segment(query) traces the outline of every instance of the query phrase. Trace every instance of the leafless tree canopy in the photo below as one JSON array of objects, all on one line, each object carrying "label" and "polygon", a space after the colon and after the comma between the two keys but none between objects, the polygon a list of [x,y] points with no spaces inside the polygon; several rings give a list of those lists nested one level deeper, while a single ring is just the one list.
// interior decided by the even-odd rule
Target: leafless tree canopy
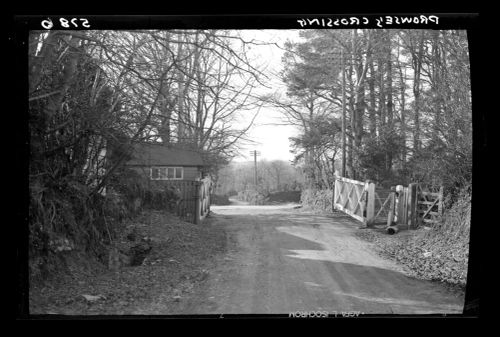
[{"label": "leafless tree canopy", "polygon": [[[103,188],[106,176],[114,172],[112,168],[103,173],[100,153],[110,143],[125,144],[135,140],[158,141],[178,144],[196,149],[212,160],[212,164],[232,158],[237,148],[237,141],[244,136],[253,121],[252,111],[259,103],[252,91],[264,75],[247,60],[242,50],[246,42],[230,32],[209,30],[172,30],[168,31],[68,31],[31,32],[30,37],[29,96],[33,146],[37,148],[37,159],[32,166],[32,174],[47,174],[55,176],[69,174],[80,176],[85,181]],[[249,122],[246,128],[238,129],[233,128],[233,121],[243,118]],[[122,160],[113,163],[118,167]]]}]

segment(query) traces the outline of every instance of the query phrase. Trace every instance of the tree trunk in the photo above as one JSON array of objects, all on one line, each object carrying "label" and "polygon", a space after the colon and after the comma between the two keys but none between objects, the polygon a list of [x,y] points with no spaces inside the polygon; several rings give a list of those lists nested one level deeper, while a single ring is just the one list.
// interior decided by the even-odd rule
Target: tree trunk
[{"label": "tree trunk", "polygon": [[379,104],[379,132],[385,128],[386,124],[386,113],[385,109],[386,109],[385,99],[384,78],[383,79],[384,67],[384,63],[381,57],[380,56],[377,60],[378,65],[379,79],[379,100],[378,98]]},{"label": "tree trunk", "polygon": [[[171,100],[169,86],[163,83],[161,92],[162,98],[160,106],[160,111],[162,120],[160,125],[159,134],[162,139],[163,144],[169,144],[171,141],[171,125],[172,111],[175,105]],[[170,39],[169,32],[165,32],[165,42],[163,48],[165,58],[168,59],[167,57],[169,53],[170,43]]]},{"label": "tree trunk", "polygon": [[348,175],[350,179],[355,179],[356,174],[354,166],[354,145],[353,138],[355,133],[356,123],[356,111],[354,101],[355,89],[353,81],[354,49],[355,49],[354,36],[354,32],[351,36],[351,43],[352,41],[351,49],[349,67],[349,79],[350,95],[349,100],[350,122],[350,133],[351,137],[348,138],[348,160],[347,164],[348,168]]},{"label": "tree trunk", "polygon": [[[177,100],[178,108],[178,113],[177,120],[178,118],[177,129],[177,143],[181,144],[185,143],[185,121],[184,123],[185,115],[184,117],[185,111],[184,106],[185,94],[185,90],[184,75],[182,71],[178,70],[177,78],[178,82],[178,96]],[[183,43],[181,42],[178,46],[178,58],[181,59],[183,58]]]},{"label": "tree trunk", "polygon": [[[386,89],[387,97],[387,125],[389,131],[392,132],[393,128],[393,104],[392,89],[393,91],[392,84],[392,71],[391,48],[391,41],[390,30],[386,31],[387,36],[386,34],[387,67],[386,66],[387,72],[387,91]],[[389,174],[392,168],[393,154],[393,150],[389,148],[386,152],[386,170]]]},{"label": "tree trunk", "polygon": [[369,66],[370,72],[370,77],[368,82],[369,88],[369,99],[370,103],[369,112],[369,129],[370,135],[372,139],[376,139],[377,128],[376,123],[376,104],[375,81],[375,72],[373,63],[372,59]]},{"label": "tree trunk", "polygon": [[442,95],[446,95],[442,87],[440,74],[442,70],[442,66],[440,57],[439,52],[439,31],[433,31],[433,43],[432,48],[433,60],[432,65],[433,75],[432,73],[433,78],[432,82],[433,86],[432,90],[433,96],[433,104],[434,116],[432,138],[435,142],[439,139],[439,132],[441,121],[441,116]]},{"label": "tree trunk", "polygon": [[414,155],[418,153],[421,147],[420,142],[420,84],[420,79],[422,63],[422,59],[424,39],[424,32],[422,29],[419,41],[417,55],[413,54],[414,81],[413,86],[414,102],[415,106],[414,111],[414,118],[413,147]]},{"label": "tree trunk", "polygon": [[342,78],[342,163],[341,176],[344,177],[346,176],[346,80],[345,65],[344,58],[345,60],[344,52],[344,48],[345,47],[341,46],[341,56]]},{"label": "tree trunk", "polygon": [[357,89],[355,107],[356,111],[355,116],[355,134],[354,132],[355,140],[355,146],[357,150],[360,149],[362,141],[363,133],[363,121],[365,106],[365,87],[363,79],[361,78],[362,74],[363,67],[361,61],[361,56],[358,64],[357,75],[357,79],[360,85]]},{"label": "tree trunk", "polygon": [[406,164],[406,121],[405,104],[405,100],[406,74],[403,74],[403,66],[400,61],[399,56],[399,45],[398,47],[398,56],[397,63],[399,72],[400,82],[400,98],[401,104],[400,108],[401,114],[401,133],[402,143],[401,162],[401,166],[404,171]]}]

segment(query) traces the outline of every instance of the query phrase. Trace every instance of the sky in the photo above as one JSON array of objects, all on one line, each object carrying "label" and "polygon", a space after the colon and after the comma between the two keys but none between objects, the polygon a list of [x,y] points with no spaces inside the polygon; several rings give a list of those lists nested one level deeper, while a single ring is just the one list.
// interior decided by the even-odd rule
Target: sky
[{"label": "sky", "polygon": [[[242,145],[240,151],[241,155],[234,158],[234,161],[239,162],[253,160],[249,153],[250,151],[255,150],[260,152],[259,160],[274,160],[276,159],[288,161],[292,160],[294,155],[290,153],[289,141],[288,138],[297,135],[298,131],[293,126],[287,125],[271,125],[274,123],[279,123],[282,115],[278,109],[261,108],[252,128],[249,131],[247,137],[257,143],[250,145]],[[277,46],[252,46],[248,55],[251,59],[255,59],[256,64],[268,67],[265,73],[269,72],[278,73],[282,68],[281,61],[284,51]],[[243,39],[248,40],[253,39],[264,42],[273,42],[282,47],[287,40],[298,40],[298,30],[246,30],[240,32]],[[263,88],[263,93],[267,90],[282,92],[286,91],[285,84],[279,81],[271,81],[268,85],[273,89],[267,89]],[[244,118],[240,121],[242,125],[248,124],[249,120]],[[248,114],[249,117],[254,115],[254,112]]]}]

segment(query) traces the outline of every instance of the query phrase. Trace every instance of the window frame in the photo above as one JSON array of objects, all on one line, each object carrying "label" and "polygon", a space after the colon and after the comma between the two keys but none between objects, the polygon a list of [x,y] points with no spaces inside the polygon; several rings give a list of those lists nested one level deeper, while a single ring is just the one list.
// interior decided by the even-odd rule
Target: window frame
[{"label": "window frame", "polygon": [[[150,167],[150,179],[153,180],[183,180],[184,178],[184,167],[180,166],[154,166]],[[172,178],[168,178],[168,173],[169,169],[174,169],[174,173]],[[154,168],[158,170],[158,178],[153,178],[153,172]],[[176,178],[179,168],[181,173],[181,177],[180,178]],[[159,170],[164,170],[164,174],[162,177],[161,171]]]}]

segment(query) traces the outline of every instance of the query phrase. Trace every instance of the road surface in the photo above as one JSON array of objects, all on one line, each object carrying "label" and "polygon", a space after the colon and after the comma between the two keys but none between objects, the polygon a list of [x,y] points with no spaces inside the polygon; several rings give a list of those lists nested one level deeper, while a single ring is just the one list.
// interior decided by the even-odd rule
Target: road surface
[{"label": "road surface", "polygon": [[343,312],[355,312],[369,314],[402,314],[463,313],[463,298],[458,298],[436,283],[406,277],[395,263],[377,256],[370,243],[357,239],[353,234],[360,225],[346,216],[334,215],[322,216],[302,212],[291,205],[267,206],[249,206],[241,203],[228,206],[212,206],[212,221],[225,228],[228,234],[228,252],[218,263],[201,289],[183,304],[178,314],[286,314],[299,311],[322,311],[331,314]]}]

